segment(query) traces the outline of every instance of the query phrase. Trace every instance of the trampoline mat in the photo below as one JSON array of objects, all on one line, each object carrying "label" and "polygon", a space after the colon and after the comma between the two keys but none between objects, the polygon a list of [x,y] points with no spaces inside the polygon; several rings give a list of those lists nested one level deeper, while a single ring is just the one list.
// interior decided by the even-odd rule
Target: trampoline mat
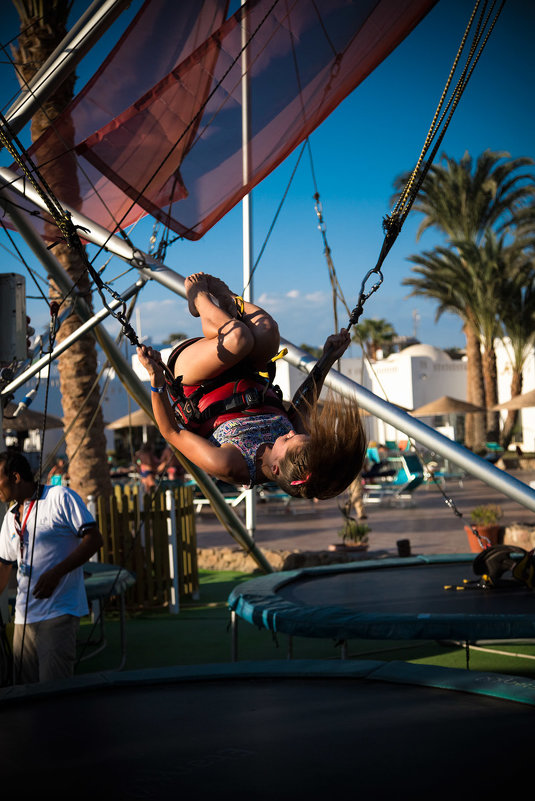
[{"label": "trampoline mat", "polygon": [[535,610],[535,593],[519,584],[509,587],[484,590],[468,588],[462,591],[445,590],[444,585],[462,585],[464,579],[477,579],[470,563],[427,564],[392,568],[385,568],[309,576],[303,575],[277,589],[277,595],[298,606],[339,606],[365,613],[420,614],[424,613],[477,615],[514,614],[532,614]]},{"label": "trampoline mat", "polygon": [[[510,792],[516,770],[531,764],[533,707],[508,701],[427,687],[400,685],[379,681],[329,678],[235,679],[91,689],[85,692],[52,695],[2,707],[2,742],[4,786],[18,787],[26,798],[48,786],[56,797],[150,799],[179,796],[188,798],[317,799],[350,792],[364,798],[450,798],[456,786],[463,795]],[[503,768],[489,774],[489,736]],[[32,770],[23,769],[26,754]]]}]

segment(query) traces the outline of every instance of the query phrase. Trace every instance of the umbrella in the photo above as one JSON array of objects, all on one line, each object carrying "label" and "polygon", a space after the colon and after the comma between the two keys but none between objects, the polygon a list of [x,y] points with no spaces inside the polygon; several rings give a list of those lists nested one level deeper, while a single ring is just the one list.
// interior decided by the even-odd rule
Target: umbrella
[{"label": "umbrella", "polygon": [[416,409],[411,412],[412,415],[421,417],[446,414],[464,414],[484,411],[483,408],[468,402],[448,396],[443,396],[435,400]]},{"label": "umbrella", "polygon": [[5,406],[2,424],[3,431],[9,429],[18,431],[35,430],[42,430],[46,423],[46,428],[63,428],[63,419],[47,413],[45,421],[45,413],[26,408],[22,410],[17,417],[13,418],[13,414],[17,408],[17,404],[9,403]]},{"label": "umbrella", "polygon": [[535,406],[535,389],[522,394],[514,396],[508,401],[498,404],[493,407],[493,410],[516,410]]},{"label": "umbrella", "polygon": [[153,420],[143,409],[138,409],[106,425],[106,428],[114,430],[122,428],[146,426],[156,426]]}]

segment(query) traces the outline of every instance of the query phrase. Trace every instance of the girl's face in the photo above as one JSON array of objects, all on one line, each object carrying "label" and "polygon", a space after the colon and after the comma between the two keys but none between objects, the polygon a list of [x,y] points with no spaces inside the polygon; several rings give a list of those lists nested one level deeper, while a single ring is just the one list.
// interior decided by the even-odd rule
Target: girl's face
[{"label": "girl's face", "polygon": [[309,440],[309,436],[305,434],[298,434],[293,430],[276,439],[273,445],[271,454],[273,462],[279,463],[281,459],[294,449],[304,445]]}]

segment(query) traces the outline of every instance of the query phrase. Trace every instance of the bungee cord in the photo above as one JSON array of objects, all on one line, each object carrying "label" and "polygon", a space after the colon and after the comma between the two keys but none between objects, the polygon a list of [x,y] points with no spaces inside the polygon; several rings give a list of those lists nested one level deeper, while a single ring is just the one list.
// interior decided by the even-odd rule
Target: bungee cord
[{"label": "bungee cord", "polygon": [[[358,322],[366,302],[382,285],[384,278],[381,268],[399,234],[438,151],[455,111],[505,4],[505,0],[501,0],[498,9],[494,12],[498,0],[494,0],[486,14],[488,0],[477,0],[464,33],[442,94],[416,165],[406,183],[391,214],[385,216],[383,223],[384,239],[376,265],[367,272],[362,281],[356,305],[350,315],[348,330]],[[446,98],[480,5],[482,5],[473,35],[473,40],[464,67],[450,98],[443,109]],[[436,142],[428,158],[423,162],[435,138]],[[367,288],[368,283],[374,280],[371,287]]]}]

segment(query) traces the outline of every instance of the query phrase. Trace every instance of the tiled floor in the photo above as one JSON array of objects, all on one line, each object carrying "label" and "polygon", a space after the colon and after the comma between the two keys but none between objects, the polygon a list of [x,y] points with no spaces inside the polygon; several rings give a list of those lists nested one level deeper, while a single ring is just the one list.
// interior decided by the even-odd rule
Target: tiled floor
[{"label": "tiled floor", "polygon": [[[410,539],[413,554],[468,552],[467,538],[463,528],[465,522],[469,522],[471,510],[477,505],[490,503],[499,504],[503,511],[502,525],[520,521],[531,521],[535,526],[535,514],[476,479],[467,478],[461,486],[452,480],[444,491],[451,498],[464,518],[458,518],[445,502],[439,490],[433,486],[422,486],[413,495],[414,507],[392,508],[375,504],[367,506],[368,522],[370,526],[370,552],[377,551],[397,552],[397,540]],[[315,503],[299,501],[293,513],[277,509],[274,504],[266,505],[258,504],[255,538],[259,545],[271,549],[323,550],[338,541],[337,532],[343,519],[337,505],[337,499]],[[234,544],[230,536],[221,526],[210,510],[204,509],[197,517],[197,535],[199,547],[229,546]],[[517,471],[513,475],[527,484],[535,478],[535,474]]]}]

